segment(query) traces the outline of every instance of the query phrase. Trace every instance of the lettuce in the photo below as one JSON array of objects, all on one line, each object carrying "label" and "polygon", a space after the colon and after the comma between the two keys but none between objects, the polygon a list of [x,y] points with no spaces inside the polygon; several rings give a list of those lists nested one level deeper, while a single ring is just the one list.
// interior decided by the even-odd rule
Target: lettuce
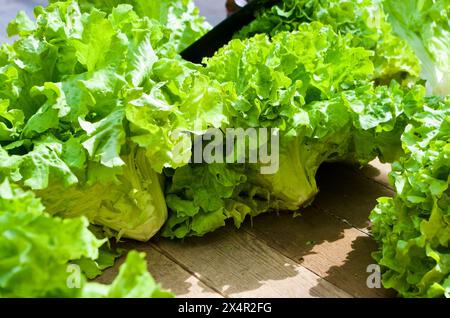
[{"label": "lettuce", "polygon": [[279,130],[279,169],[273,174],[260,174],[260,164],[191,164],[170,173],[166,195],[166,200],[171,212],[162,234],[169,237],[200,236],[226,224],[226,220],[231,219],[238,228],[245,218],[273,210],[297,210],[311,203],[318,191],[315,176],[320,165],[327,161],[348,161],[364,164],[378,156],[385,161],[397,159],[402,153],[400,136],[406,124],[406,117],[403,113],[406,105],[417,103],[424,95],[424,89],[419,85],[406,92],[395,80],[388,86],[377,86],[369,80],[375,72],[372,60],[372,52],[363,48],[351,46],[354,41],[351,35],[339,35],[330,27],[317,22],[298,25],[298,31],[278,33],[271,38],[265,35],[260,35],[244,40],[235,39],[218,51],[214,57],[207,59],[205,71],[208,76],[220,82],[227,91],[230,101],[226,128],[275,128]]},{"label": "lettuce", "polygon": [[389,178],[396,191],[395,198],[380,198],[378,205],[371,214],[373,236],[380,242],[380,251],[374,255],[383,270],[383,283],[386,288],[394,288],[403,297],[450,297],[450,253],[449,196],[450,158],[449,154],[450,122],[450,98],[433,97],[409,109],[410,121],[402,137],[402,143],[406,154],[392,165],[393,170]]},{"label": "lettuce", "polygon": [[[92,223],[103,227],[107,236],[126,237],[131,237],[136,240],[145,241],[155,235],[162,226],[167,218],[167,209],[163,192],[163,179],[151,169],[144,150],[135,148],[130,150],[130,154],[122,157],[125,163],[122,174],[117,177],[118,181],[70,186],[66,187],[56,184],[35,192],[41,198],[49,213],[64,217],[86,216]],[[64,192],[64,197],[58,194]]]},{"label": "lettuce", "polygon": [[0,253],[0,297],[153,297],[167,297],[172,295],[161,290],[147,271],[146,264],[142,255],[136,252],[131,252],[120,269],[119,275],[110,286],[96,283],[88,283],[84,275],[74,265],[76,261],[83,258],[95,261],[99,256],[99,248],[105,243],[105,239],[97,239],[88,228],[89,222],[85,217],[67,219],[63,219],[51,216],[45,212],[45,208],[37,197],[31,191],[25,191],[5,178],[0,185]]},{"label": "lettuce", "polygon": [[394,32],[407,41],[414,50],[421,62],[422,68],[422,77],[427,80],[427,86],[430,94],[445,96],[450,94],[450,2],[445,0],[432,0],[424,1],[412,0],[397,2],[399,1],[384,0],[383,5],[389,16],[389,20],[393,27]]},{"label": "lettuce", "polygon": [[105,236],[123,237],[146,241],[156,234],[167,218],[167,209],[163,194],[164,181],[161,173],[163,168],[184,166],[190,160],[191,140],[187,135],[175,132],[195,131],[196,127],[220,127],[224,119],[222,88],[200,72],[199,66],[181,60],[173,46],[172,32],[155,20],[138,14],[131,5],[121,5],[106,10],[109,14],[94,8],[83,13],[76,2],[55,2],[47,8],[37,7],[35,11],[37,17],[34,23],[21,14],[10,24],[10,35],[18,34],[20,38],[12,45],[3,45],[0,51],[0,63],[4,80],[0,89],[0,147],[0,152],[5,159],[3,169],[17,182],[33,190],[43,199],[49,213],[63,217],[86,216],[92,223],[103,227]]},{"label": "lettuce", "polygon": [[393,79],[403,82],[407,85],[418,77],[420,70],[419,62],[412,49],[406,42],[394,34],[387,15],[383,10],[382,1],[376,0],[283,0],[281,4],[265,10],[260,11],[255,20],[235,35],[242,39],[260,33],[274,35],[283,31],[295,31],[301,23],[317,21],[330,26],[336,32],[342,34],[352,34],[352,46],[361,47],[375,52],[372,59],[376,71],[370,76],[379,83],[387,84]]},{"label": "lettuce", "polygon": [[[212,28],[205,20],[205,18],[199,15],[199,10],[194,4],[192,0],[162,0],[158,1],[140,0],[78,0],[81,10],[87,13],[94,8],[111,14],[112,9],[122,4],[128,4],[133,6],[133,10],[141,17],[147,17],[156,20],[167,27],[171,31],[169,44],[178,52],[182,51]],[[62,0],[50,0],[50,3],[59,2]]]}]

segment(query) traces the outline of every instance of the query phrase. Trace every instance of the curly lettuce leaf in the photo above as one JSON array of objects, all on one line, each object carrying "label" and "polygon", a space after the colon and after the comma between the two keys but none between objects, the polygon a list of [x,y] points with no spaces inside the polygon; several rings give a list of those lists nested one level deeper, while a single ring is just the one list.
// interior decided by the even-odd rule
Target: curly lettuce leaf
[{"label": "curly lettuce leaf", "polygon": [[[90,184],[65,187],[61,184],[56,183],[36,193],[42,198],[49,214],[70,218],[82,216],[87,217],[91,223],[103,227],[104,233],[109,237],[113,236],[119,239],[123,237],[143,241],[147,241],[157,233],[167,219],[167,209],[163,191],[163,184],[161,178],[151,168],[144,150],[131,147],[128,155],[122,156],[125,164],[122,172],[114,182],[98,182]],[[59,195],[63,192],[64,196]]]},{"label": "curly lettuce leaf", "polygon": [[169,298],[174,297],[172,293],[164,290],[155,281],[147,270],[147,265],[145,259],[145,254],[132,251],[128,255],[125,261],[120,268],[117,276],[111,285],[104,285],[96,283],[89,283],[82,287],[82,298]]},{"label": "curly lettuce leaf", "polygon": [[[128,4],[132,6],[134,11],[141,17],[146,17],[154,19],[171,30],[170,41],[170,45],[177,53],[182,51],[206,33],[211,27],[205,20],[205,18],[199,15],[199,10],[191,0],[162,0],[158,1],[138,0],[77,0],[83,12],[88,12],[94,8],[109,13],[119,5]],[[50,3],[59,2],[62,0],[50,0]]]},{"label": "curly lettuce leaf", "polygon": [[162,236],[174,238],[182,238],[188,236],[202,236],[225,225],[228,219],[232,220],[235,226],[239,228],[248,215],[252,217],[269,210],[271,198],[269,191],[248,180],[253,173],[252,168],[244,165],[216,164],[218,163],[186,166],[175,170],[166,192],[166,202],[172,212],[162,231]]},{"label": "curly lettuce leaf", "polygon": [[181,60],[174,60],[162,59],[154,64],[150,81],[157,83],[149,92],[145,92],[134,99],[130,99],[126,106],[126,118],[130,124],[130,137],[133,142],[147,150],[147,155],[154,170],[161,173],[164,168],[177,168],[186,165],[191,157],[192,140],[189,134],[200,134],[211,127],[220,128],[227,122],[228,100],[224,90],[218,83],[201,73],[201,69],[197,66]]},{"label": "curly lettuce leaf", "polygon": [[5,178],[0,185],[0,297],[7,297],[168,297],[172,295],[160,289],[148,272],[143,255],[136,252],[131,252],[122,266],[118,276],[110,286],[88,282],[82,272],[73,272],[74,266],[81,259],[104,263],[99,257],[99,248],[104,245],[105,240],[96,238],[92,232],[88,229],[89,223],[85,217],[66,219],[51,216],[45,212],[45,208],[39,199],[32,192],[23,190]]},{"label": "curly lettuce leaf", "polygon": [[375,70],[371,59],[373,53],[360,47],[352,47],[352,36],[344,36],[336,34],[331,27],[317,22],[301,24],[296,32],[282,32],[270,38],[265,35],[260,35],[244,40],[235,39],[216,53],[214,57],[206,60],[206,72],[210,77],[231,86],[229,94],[233,98],[230,124],[234,127],[270,127],[288,131],[300,121],[299,113],[304,105],[317,100],[328,99],[340,91],[353,88],[365,83]]},{"label": "curly lettuce leaf", "polygon": [[395,198],[380,198],[377,206],[371,214],[372,232],[375,238],[380,244],[380,251],[374,254],[375,259],[383,266],[383,283],[386,288],[392,288],[405,297],[450,297],[450,253],[449,249],[450,237],[449,208],[450,199],[449,194],[450,166],[449,146],[450,128],[450,99],[434,97],[426,100],[425,104],[420,105],[410,110],[410,122],[401,138],[406,155],[392,165],[390,180],[396,191]]}]

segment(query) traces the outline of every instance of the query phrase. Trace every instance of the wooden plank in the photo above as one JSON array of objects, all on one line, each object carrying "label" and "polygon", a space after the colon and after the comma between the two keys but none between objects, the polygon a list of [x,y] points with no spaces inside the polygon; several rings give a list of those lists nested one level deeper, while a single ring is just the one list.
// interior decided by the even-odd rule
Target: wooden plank
[{"label": "wooden plank", "polygon": [[[130,250],[134,249],[146,253],[146,257],[150,272],[157,282],[162,285],[162,287],[175,293],[176,297],[197,298],[214,298],[223,297],[223,296],[207,286],[197,278],[154,248],[150,243],[145,243],[129,242],[122,246]],[[125,261],[123,257],[115,266],[109,269],[100,277],[95,281],[102,283],[109,283],[117,276],[119,265]]]},{"label": "wooden plank", "polygon": [[313,207],[302,212],[302,217],[293,218],[291,213],[282,213],[278,216],[274,215],[262,215],[253,220],[253,226],[246,224],[245,229],[291,259],[296,261],[333,284],[355,297],[386,297],[393,296],[391,292],[384,289],[371,289],[367,287],[366,281],[368,276],[367,269],[368,265],[375,263],[370,254],[377,249],[377,245],[370,237],[358,230],[341,222],[330,215]]},{"label": "wooden plank", "polygon": [[358,169],[360,173],[369,179],[374,181],[390,189],[393,189],[389,181],[388,176],[388,175],[391,171],[391,165],[386,163],[382,163],[377,159],[373,161],[368,165],[360,169]]},{"label": "wooden plank", "polygon": [[269,247],[264,243],[244,231],[238,231],[228,227],[201,238],[189,238],[182,242],[173,241],[161,239],[156,243],[159,249],[172,258],[177,260],[184,267],[194,271],[196,276],[228,297],[346,297],[350,297],[350,295],[302,266]]},{"label": "wooden plank", "polygon": [[393,195],[393,191],[382,185],[376,182],[371,181],[366,177],[345,165],[335,164],[328,164],[321,167],[317,176],[320,192],[313,204],[316,207],[336,216],[345,222],[361,230],[366,233],[369,233],[369,215],[375,206],[378,198]]}]

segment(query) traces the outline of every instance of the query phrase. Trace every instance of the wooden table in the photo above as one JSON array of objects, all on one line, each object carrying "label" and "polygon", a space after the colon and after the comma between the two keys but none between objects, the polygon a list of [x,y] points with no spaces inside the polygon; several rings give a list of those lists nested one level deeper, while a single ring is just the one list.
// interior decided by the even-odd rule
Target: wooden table
[{"label": "wooden table", "polygon": [[[147,243],[127,242],[127,247],[146,252],[150,271],[158,282],[175,293],[179,297],[394,297],[394,292],[383,289],[371,289],[367,287],[367,266],[374,263],[370,254],[378,248],[368,232],[368,215],[376,203],[377,198],[383,196],[391,196],[393,192],[388,183],[386,175],[389,167],[376,162],[361,170],[348,166],[335,164],[327,165],[320,170],[318,178],[321,191],[313,205],[303,211],[301,216],[293,218],[291,213],[267,214],[247,221],[241,229],[237,230],[232,225],[201,238],[191,238],[180,241],[172,241],[159,238]],[[117,266],[107,271],[98,281],[103,282],[110,282],[117,273]]]}]

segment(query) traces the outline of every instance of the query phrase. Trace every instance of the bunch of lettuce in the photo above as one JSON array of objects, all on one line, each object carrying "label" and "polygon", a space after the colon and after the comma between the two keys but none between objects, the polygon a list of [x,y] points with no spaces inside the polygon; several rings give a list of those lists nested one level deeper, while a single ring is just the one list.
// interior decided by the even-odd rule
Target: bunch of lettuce
[{"label": "bunch of lettuce", "polygon": [[[89,278],[95,277],[104,268],[112,265],[115,255],[109,251],[105,237],[128,238],[146,241],[157,232],[166,220],[167,210],[163,192],[164,179],[161,173],[164,167],[178,167],[187,163],[191,149],[191,139],[175,131],[192,131],[197,121],[203,126],[220,126],[224,120],[222,88],[200,72],[199,67],[182,60],[177,54],[177,49],[187,45],[205,31],[203,20],[196,17],[196,9],[183,14],[183,19],[189,20],[192,27],[176,38],[173,32],[151,16],[130,5],[119,5],[104,11],[98,9],[82,10],[75,0],[35,8],[35,22],[21,12],[8,28],[9,35],[19,37],[12,45],[4,44],[0,47],[0,188],[0,296],[39,297],[164,296],[148,273],[142,255],[131,252],[116,281],[110,286],[86,283],[82,274],[80,287],[71,289],[66,282],[68,264],[78,264]],[[192,5],[185,1],[171,1],[159,15],[175,20],[180,7]]]},{"label": "bunch of lettuce", "polygon": [[349,161],[364,164],[378,156],[385,161],[392,161],[402,154],[400,136],[406,124],[406,117],[403,113],[406,104],[412,104],[423,98],[424,90],[421,85],[405,91],[395,80],[388,86],[378,86],[370,80],[374,76],[373,52],[353,45],[354,39],[351,34],[342,35],[335,32],[332,27],[315,22],[298,25],[297,31],[279,33],[270,38],[265,35],[258,35],[246,40],[235,39],[206,61],[205,73],[222,84],[230,100],[227,122],[227,128],[276,128],[279,132],[279,169],[274,174],[261,174],[261,164],[192,164],[170,172],[166,194],[166,200],[171,212],[162,232],[164,236],[181,238],[192,235],[202,235],[224,225],[229,218],[238,227],[247,216],[253,216],[273,210],[296,210],[311,203],[318,191],[315,175],[320,165],[327,161]]},{"label": "bunch of lettuce", "polygon": [[76,2],[58,2],[46,8],[36,7],[37,20],[33,22],[21,13],[10,25],[9,34],[21,36],[13,45],[3,45],[0,52],[1,77],[0,96],[0,153],[5,159],[2,169],[13,180],[35,191],[51,214],[68,217],[86,215],[92,223],[105,227],[106,236],[127,237],[146,241],[155,234],[167,218],[161,174],[163,167],[176,167],[186,164],[190,156],[191,142],[187,135],[173,133],[178,130],[191,132],[198,122],[203,126],[220,126],[225,117],[222,113],[222,89],[198,71],[198,67],[180,59],[172,48],[170,32],[157,21],[146,17],[140,18],[130,5],[121,5],[113,9],[109,15],[96,9],[82,14]]},{"label": "bunch of lettuce", "polygon": [[389,16],[389,20],[392,25],[395,32],[409,43],[421,61],[422,71],[422,77],[427,80],[428,89],[431,94],[444,96],[450,94],[450,1],[446,0],[410,0],[402,1],[384,0],[383,5]]},{"label": "bunch of lettuce", "polygon": [[407,85],[418,77],[420,70],[419,61],[411,48],[406,42],[394,34],[387,15],[383,10],[382,1],[376,0],[282,0],[281,3],[270,8],[260,11],[254,21],[240,31],[236,36],[241,39],[257,34],[262,33],[273,35],[283,31],[294,31],[303,23],[317,21],[330,26],[336,32],[342,34],[352,34],[352,45],[375,51],[372,59],[375,69],[371,77],[379,83],[388,84],[393,78]]},{"label": "bunch of lettuce", "polygon": [[381,198],[378,205],[371,214],[372,232],[375,238],[380,242],[381,250],[374,255],[383,269],[383,282],[385,287],[393,288],[406,297],[450,297],[450,189],[450,98],[431,97],[426,99],[425,103],[416,105],[408,110],[411,117],[402,139],[405,156],[393,164],[390,179],[396,190],[395,198]]}]

